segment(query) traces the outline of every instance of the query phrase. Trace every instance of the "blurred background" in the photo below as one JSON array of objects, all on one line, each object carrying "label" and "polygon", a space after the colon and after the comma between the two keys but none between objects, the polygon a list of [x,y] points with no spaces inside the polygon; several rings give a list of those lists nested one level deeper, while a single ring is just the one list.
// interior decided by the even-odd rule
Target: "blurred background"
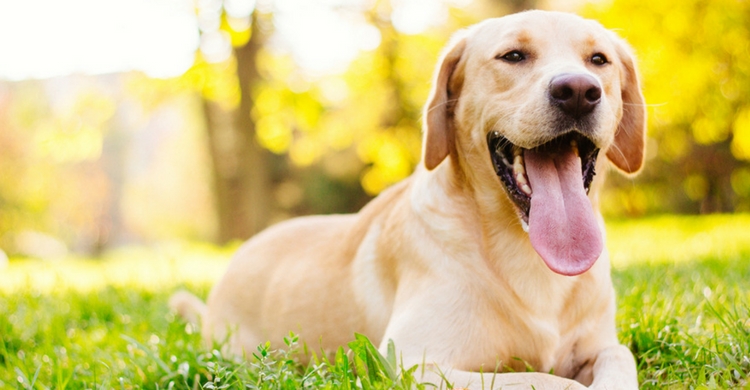
[{"label": "blurred background", "polygon": [[0,256],[60,258],[73,254],[95,256],[111,248],[176,240],[224,243],[243,240],[270,224],[302,214],[354,212],[385,188],[409,175],[420,157],[421,111],[438,54],[452,32],[486,18],[532,8],[572,11],[598,20],[627,39],[637,52],[649,111],[648,163],[644,172],[635,179],[610,175],[603,208],[608,218],[669,214],[750,212],[750,2],[743,0],[615,0],[609,1],[455,0],[1,0],[0,5]]}]

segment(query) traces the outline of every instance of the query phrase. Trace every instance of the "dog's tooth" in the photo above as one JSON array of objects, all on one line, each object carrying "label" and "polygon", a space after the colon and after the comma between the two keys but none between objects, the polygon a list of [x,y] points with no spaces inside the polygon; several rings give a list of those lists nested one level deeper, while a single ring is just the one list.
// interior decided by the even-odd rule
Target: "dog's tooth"
[{"label": "dog's tooth", "polygon": [[578,147],[577,142],[576,140],[571,140],[570,144],[573,150],[573,151],[577,157],[580,157],[579,151]]},{"label": "dog's tooth", "polygon": [[532,192],[526,174],[522,152],[521,148],[514,147],[513,151],[514,157],[512,166],[514,178],[519,189],[526,194],[530,196]]},{"label": "dog's tooth", "polygon": [[527,178],[524,164],[524,160],[522,154],[514,154],[513,168],[514,178],[515,178],[517,185],[521,191],[530,196],[532,192],[528,182],[528,178]]},{"label": "dog's tooth", "polygon": [[515,177],[518,188],[527,195],[531,196],[532,192],[528,182],[528,179],[525,174],[520,172],[516,172]]},{"label": "dog's tooth", "polygon": [[524,174],[525,174],[524,160],[522,155],[515,155],[514,158],[513,164],[513,168],[514,172],[520,172]]}]

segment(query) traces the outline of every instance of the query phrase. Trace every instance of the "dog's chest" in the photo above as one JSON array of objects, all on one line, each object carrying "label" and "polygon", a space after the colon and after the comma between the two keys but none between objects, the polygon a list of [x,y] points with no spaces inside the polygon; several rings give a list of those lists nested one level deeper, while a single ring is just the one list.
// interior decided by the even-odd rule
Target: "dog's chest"
[{"label": "dog's chest", "polygon": [[560,376],[565,374],[560,372],[568,367],[560,367],[560,363],[567,359],[574,358],[574,352],[572,347],[575,343],[569,334],[564,333],[561,325],[561,321],[550,316],[530,316],[516,321],[519,326],[506,328],[504,331],[508,333],[504,345],[497,348],[502,354],[500,360],[504,362],[503,367],[504,371],[510,370],[518,372],[526,371],[530,369],[541,372],[555,371]]},{"label": "dog's chest", "polygon": [[499,364],[498,368],[504,371],[526,371],[530,369],[541,372],[553,371],[559,376],[573,376],[582,359],[576,353],[576,345],[580,336],[589,332],[585,328],[595,324],[586,318],[589,314],[583,308],[586,304],[580,286],[565,279],[561,284],[548,280],[541,284],[527,282],[514,286],[510,281],[510,287],[515,287],[512,293],[503,291],[492,300],[483,304],[489,308],[482,317],[487,317],[481,322],[474,322],[467,334],[476,335],[470,343],[476,347],[476,355],[466,354],[469,360],[463,369],[472,371],[494,369]]}]

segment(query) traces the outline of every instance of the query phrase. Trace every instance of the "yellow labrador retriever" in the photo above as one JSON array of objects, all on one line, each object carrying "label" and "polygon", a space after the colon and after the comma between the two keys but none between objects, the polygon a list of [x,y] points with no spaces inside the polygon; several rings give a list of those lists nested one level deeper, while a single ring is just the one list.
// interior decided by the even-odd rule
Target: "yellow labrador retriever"
[{"label": "yellow labrador retriever", "polygon": [[[626,174],[638,171],[644,162],[645,110],[633,58],[624,42],[596,22],[567,13],[531,11],[485,21],[456,34],[444,52],[435,72],[434,85],[424,112],[423,162],[412,176],[382,193],[357,214],[297,218],[272,227],[243,244],[205,304],[189,293],[177,293],[171,305],[189,319],[201,316],[205,339],[223,339],[231,328],[230,345],[237,353],[250,352],[267,339],[277,343],[292,329],[313,346],[333,349],[351,340],[355,331],[384,346],[391,338],[406,366],[426,364],[425,379],[439,384],[441,370],[453,385],[477,389],[494,381],[494,386],[545,389],[637,389],[636,365],[630,351],[618,343],[614,321],[615,303],[601,215],[597,210],[599,181],[594,175],[607,169],[607,160]],[[498,363],[506,371],[491,378]],[[540,373],[525,373],[527,363]]]}]

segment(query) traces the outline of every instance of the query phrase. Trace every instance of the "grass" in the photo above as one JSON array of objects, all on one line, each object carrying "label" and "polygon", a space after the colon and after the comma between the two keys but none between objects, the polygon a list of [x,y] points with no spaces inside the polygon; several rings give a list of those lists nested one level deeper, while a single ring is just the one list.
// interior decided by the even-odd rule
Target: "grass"
[{"label": "grass", "polygon": [[[366,339],[355,337],[331,359],[316,357],[310,365],[299,364],[298,356],[305,351],[292,333],[286,338],[284,350],[273,351],[264,344],[246,361],[223,355],[220,348],[203,348],[197,330],[171,315],[166,306],[169,295],[181,286],[205,297],[214,280],[221,275],[232,249],[178,244],[113,252],[101,259],[74,259],[58,262],[14,260],[0,272],[0,389],[140,389],[209,389],[232,388],[267,389],[327,388],[402,389],[415,387],[414,371],[398,371],[395,354],[380,355]],[[746,215],[701,217],[663,217],[634,221],[612,221],[608,226],[608,243],[613,259],[613,274],[618,294],[618,325],[622,342],[636,353],[642,388],[686,388],[701,389],[750,388],[750,216]]]}]

